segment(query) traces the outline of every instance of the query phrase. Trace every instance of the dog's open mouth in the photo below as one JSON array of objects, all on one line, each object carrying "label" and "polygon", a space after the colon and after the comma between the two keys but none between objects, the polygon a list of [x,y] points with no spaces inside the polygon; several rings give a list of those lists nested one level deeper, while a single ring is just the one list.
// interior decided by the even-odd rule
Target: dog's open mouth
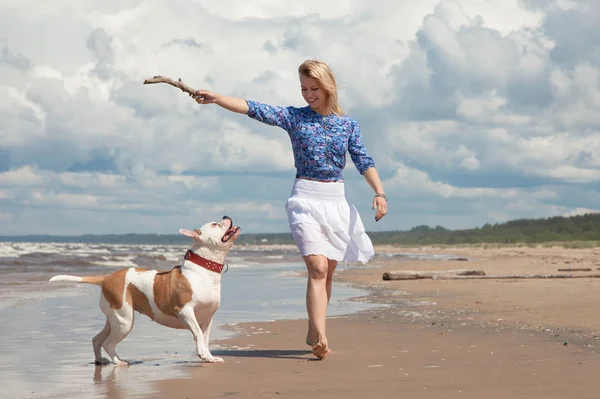
[{"label": "dog's open mouth", "polygon": [[232,238],[237,235],[240,231],[241,230],[239,226],[234,226],[233,223],[232,224],[230,227],[225,233],[222,238],[222,242],[227,242]]}]

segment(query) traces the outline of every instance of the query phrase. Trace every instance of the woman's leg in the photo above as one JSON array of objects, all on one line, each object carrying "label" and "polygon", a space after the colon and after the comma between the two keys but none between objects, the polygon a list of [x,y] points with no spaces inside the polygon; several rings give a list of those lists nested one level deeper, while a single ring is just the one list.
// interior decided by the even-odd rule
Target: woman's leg
[{"label": "woman's leg", "polygon": [[324,358],[329,351],[327,342],[326,331],[326,315],[329,299],[331,295],[332,279],[333,274],[337,265],[337,261],[332,261],[321,255],[309,255],[304,258],[308,273],[306,301],[309,323],[309,327],[306,341],[313,349],[313,353],[320,358]]},{"label": "woman's leg", "polygon": [[[334,272],[337,266],[338,262],[334,260],[327,259],[328,265],[326,283],[327,300],[327,304],[329,304],[331,296],[332,288],[332,280]],[[311,347],[318,343],[318,337],[311,325],[310,318],[309,323],[308,330],[306,338],[306,343]],[[308,302],[308,291],[307,293],[307,304]],[[308,262],[307,265],[308,268]]]}]

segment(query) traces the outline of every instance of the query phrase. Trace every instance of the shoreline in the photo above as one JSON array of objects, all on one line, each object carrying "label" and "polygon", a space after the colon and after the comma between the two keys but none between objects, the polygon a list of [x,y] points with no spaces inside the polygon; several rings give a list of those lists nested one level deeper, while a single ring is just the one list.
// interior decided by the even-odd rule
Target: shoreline
[{"label": "shoreline", "polygon": [[283,395],[287,397],[334,397],[359,398],[366,394],[381,398],[397,398],[399,393],[410,393],[411,398],[449,397],[500,398],[519,396],[561,398],[569,397],[592,398],[600,385],[597,379],[596,354],[600,345],[600,319],[594,316],[600,285],[600,279],[503,281],[497,280],[460,281],[450,280],[382,281],[382,272],[392,270],[450,270],[462,267],[485,269],[487,273],[547,273],[561,265],[600,267],[600,249],[568,249],[557,247],[520,247],[482,248],[470,247],[415,247],[395,248],[390,252],[409,253],[447,253],[468,258],[468,262],[379,259],[367,268],[354,267],[339,271],[333,281],[368,290],[368,295],[353,299],[382,306],[350,315],[328,318],[328,333],[333,353],[323,361],[316,360],[303,342],[307,319],[235,324],[236,336],[213,342],[210,347],[214,354],[225,358],[226,363],[219,365],[199,364],[190,370],[188,378],[159,381],[154,384],[161,394],[176,398],[198,393],[202,382],[202,397],[269,397]]}]

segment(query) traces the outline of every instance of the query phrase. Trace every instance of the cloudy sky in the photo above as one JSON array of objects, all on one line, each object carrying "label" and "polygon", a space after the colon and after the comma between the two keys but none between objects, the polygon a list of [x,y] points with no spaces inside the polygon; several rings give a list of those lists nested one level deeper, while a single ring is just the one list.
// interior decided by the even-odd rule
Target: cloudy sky
[{"label": "cloudy sky", "polygon": [[371,206],[372,192],[349,158],[344,172],[349,200],[358,207],[368,230],[398,230],[423,224],[462,228],[514,219],[577,214],[600,210],[600,32],[596,16],[600,14],[600,1],[590,0],[306,0],[299,2],[271,0],[107,0],[101,2],[86,0],[0,0],[0,235],[27,234],[176,233],[179,228],[193,228],[227,213],[248,232],[282,232],[288,230],[284,208],[295,174],[289,139],[286,132],[212,106],[199,106],[180,91],[168,85],[144,86],[143,79],[159,74],[182,79],[191,86],[277,105],[304,106],[295,70],[307,58],[319,58],[331,64],[341,86],[340,97],[345,111],[359,121],[366,146],[375,160],[389,198],[389,215],[376,224]]}]

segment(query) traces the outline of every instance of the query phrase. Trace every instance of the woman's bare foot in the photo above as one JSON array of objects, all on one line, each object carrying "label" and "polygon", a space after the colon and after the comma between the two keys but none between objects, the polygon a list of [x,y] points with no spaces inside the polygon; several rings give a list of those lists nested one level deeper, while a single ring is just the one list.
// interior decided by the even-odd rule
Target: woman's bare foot
[{"label": "woman's bare foot", "polygon": [[312,348],[312,353],[321,360],[323,359],[331,352],[326,343],[316,343]]}]

